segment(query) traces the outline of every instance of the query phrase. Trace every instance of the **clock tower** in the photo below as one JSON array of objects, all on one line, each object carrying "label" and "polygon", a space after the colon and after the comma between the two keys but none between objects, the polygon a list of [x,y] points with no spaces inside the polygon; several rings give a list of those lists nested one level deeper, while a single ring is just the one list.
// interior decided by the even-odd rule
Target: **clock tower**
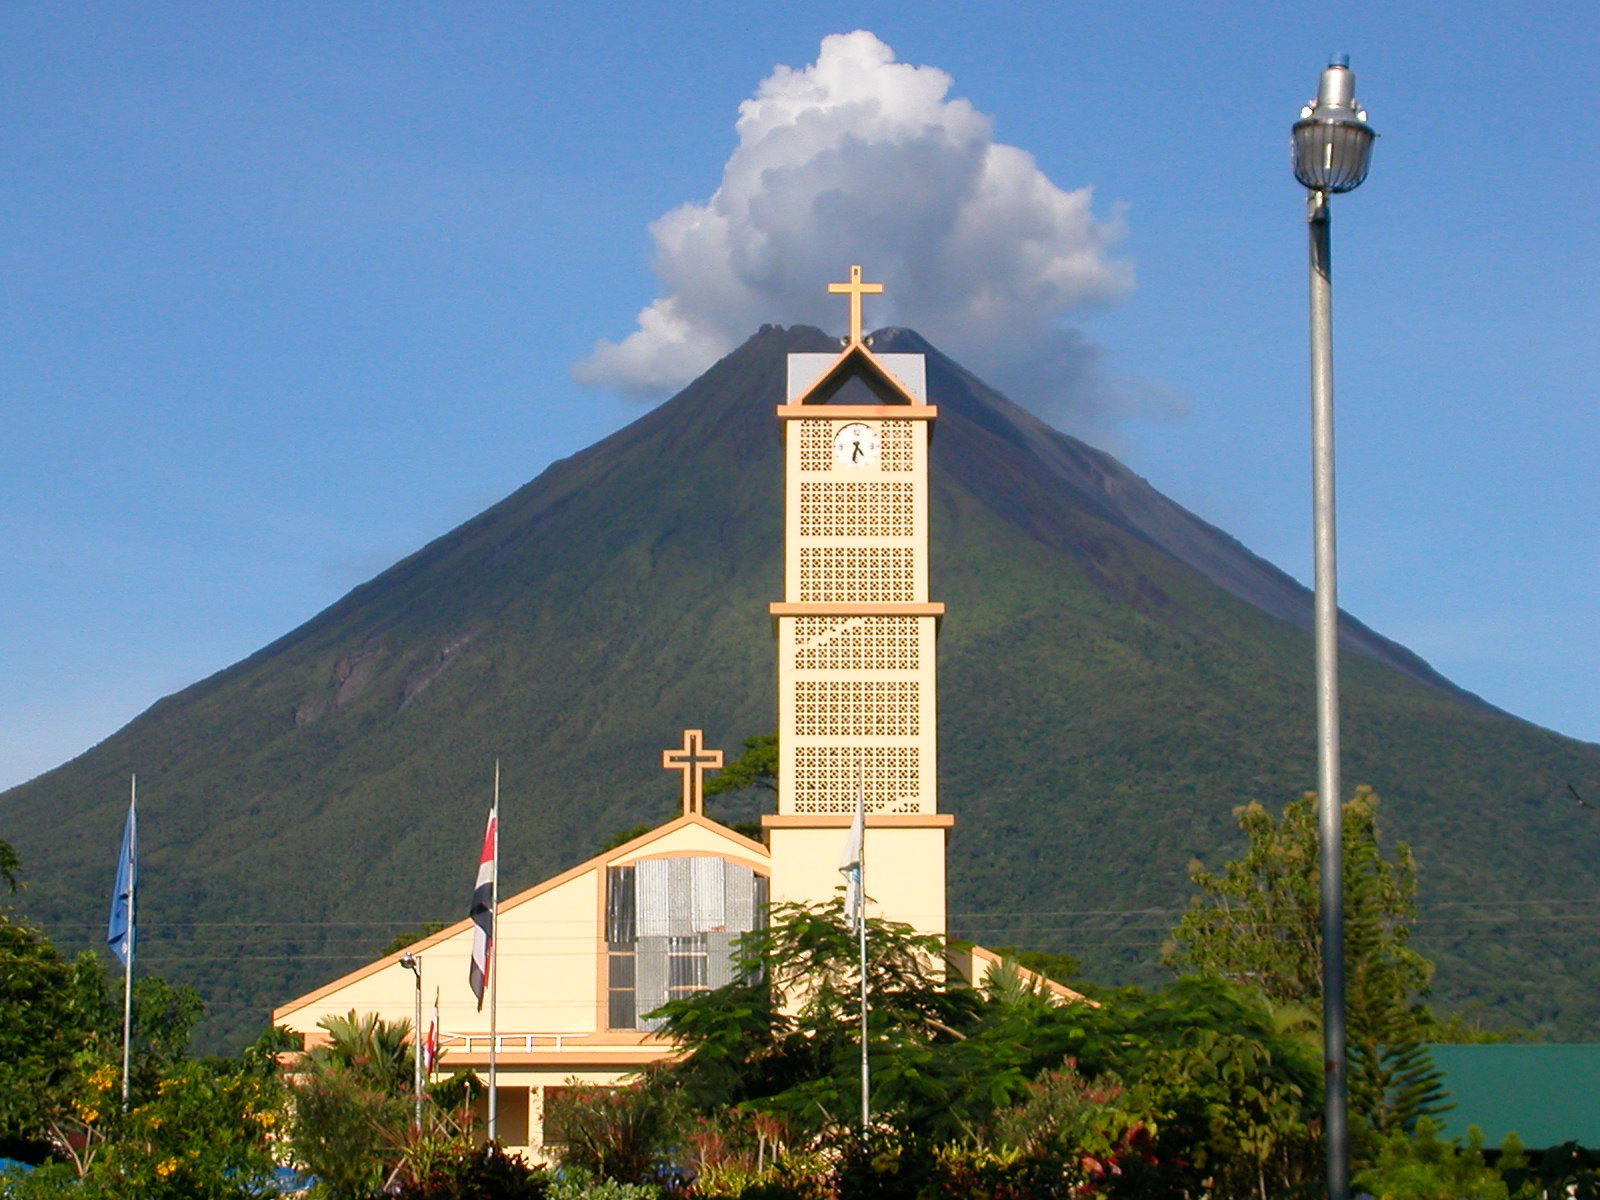
[{"label": "clock tower", "polygon": [[778,812],[763,819],[771,852],[771,899],[809,902],[832,896],[842,880],[837,868],[861,793],[867,815],[864,876],[869,914],[907,923],[925,933],[946,933],[945,840],[954,819],[937,811],[935,638],[944,606],[928,599],[928,443],[937,408],[927,403],[924,356],[917,354],[874,354],[861,333],[862,296],[882,292],[882,284],[862,283],[860,266],[853,266],[849,282],[829,286],[850,299],[850,333],[840,354],[790,354],[786,401],[777,408],[785,445],[785,539],[784,600],[771,604],[778,644]]}]

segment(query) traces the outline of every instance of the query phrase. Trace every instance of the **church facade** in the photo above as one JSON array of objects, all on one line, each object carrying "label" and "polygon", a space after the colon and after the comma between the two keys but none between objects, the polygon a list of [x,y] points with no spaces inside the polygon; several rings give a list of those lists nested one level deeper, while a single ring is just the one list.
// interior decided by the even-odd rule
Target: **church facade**
[{"label": "church facade", "polygon": [[[850,332],[839,355],[791,354],[786,390],[776,412],[785,443],[784,595],[770,605],[778,651],[778,802],[757,842],[704,816],[702,775],[723,761],[693,729],[663,755],[663,766],[683,773],[681,816],[498,904],[494,1046],[498,1140],[541,1156],[548,1146],[543,1113],[552,1094],[568,1085],[614,1083],[675,1053],[649,1014],[667,1000],[730,981],[733,943],[761,921],[768,901],[823,902],[841,885],[840,859],[858,806],[863,808],[866,911],[942,937],[946,932],[945,855],[953,818],[937,810],[936,641],[943,605],[931,600],[928,561],[928,445],[938,410],[928,402],[922,355],[874,355],[861,329],[862,297],[883,290],[852,267],[850,282],[830,286],[850,299]],[[354,1011],[410,1021],[421,989],[426,1029],[437,1001],[439,1072],[489,1072],[490,1021],[467,984],[474,925],[465,920],[277,1008],[272,1019],[316,1045],[320,1020]],[[979,983],[999,959],[981,948],[947,956],[952,969]],[[1065,1000],[1076,994],[1046,983]]]}]

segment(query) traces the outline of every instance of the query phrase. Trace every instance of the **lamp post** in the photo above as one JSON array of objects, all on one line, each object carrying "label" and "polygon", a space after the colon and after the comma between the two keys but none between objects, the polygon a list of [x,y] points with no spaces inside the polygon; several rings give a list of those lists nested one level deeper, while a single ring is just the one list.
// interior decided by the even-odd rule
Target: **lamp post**
[{"label": "lamp post", "polygon": [[1307,188],[1310,255],[1310,364],[1312,409],[1316,680],[1325,1095],[1326,1182],[1330,1200],[1348,1200],[1349,1188],[1341,786],[1340,782],[1331,306],[1331,246],[1328,195],[1353,190],[1366,179],[1375,134],[1354,99],[1354,78],[1345,55],[1338,55],[1322,73],[1316,101],[1304,107],[1292,130],[1293,169],[1296,179]]},{"label": "lamp post", "polygon": [[420,959],[409,951],[399,959],[399,964],[415,976],[414,999],[413,1051],[414,1067],[414,1127],[419,1134],[422,1128],[423,1064],[422,1029],[422,975]]}]

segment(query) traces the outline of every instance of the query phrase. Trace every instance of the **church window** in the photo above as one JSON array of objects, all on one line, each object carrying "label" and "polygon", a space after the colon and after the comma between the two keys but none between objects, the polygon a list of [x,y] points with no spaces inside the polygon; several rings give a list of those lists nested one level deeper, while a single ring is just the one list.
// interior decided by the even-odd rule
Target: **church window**
[{"label": "church window", "polygon": [[608,1022],[612,1029],[657,1029],[662,1021],[647,1016],[667,1001],[726,984],[734,979],[733,953],[739,936],[764,924],[768,881],[749,867],[714,856],[698,855],[646,859],[607,870],[606,933],[608,960]]}]

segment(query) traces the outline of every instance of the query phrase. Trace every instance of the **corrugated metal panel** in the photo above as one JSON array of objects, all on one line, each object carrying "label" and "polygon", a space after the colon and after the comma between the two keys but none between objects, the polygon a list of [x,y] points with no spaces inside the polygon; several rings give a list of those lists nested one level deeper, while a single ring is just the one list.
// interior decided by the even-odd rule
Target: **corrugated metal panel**
[{"label": "corrugated metal panel", "polygon": [[643,936],[638,939],[635,962],[636,1010],[639,1029],[658,1029],[662,1022],[646,1020],[645,1015],[663,1005],[667,998],[668,965],[670,939],[665,936]]},{"label": "corrugated metal panel", "polygon": [[734,863],[726,863],[724,878],[725,927],[730,931],[739,932],[748,931],[754,927],[756,904],[754,873],[750,868]]},{"label": "corrugated metal panel", "polygon": [[692,883],[692,909],[691,925],[694,933],[705,933],[726,928],[725,903],[725,860],[717,857],[701,856],[690,859]]},{"label": "corrugated metal panel", "polygon": [[648,937],[667,937],[671,932],[669,921],[670,905],[669,859],[645,859],[635,865],[635,897],[637,936],[641,939]]},{"label": "corrugated metal panel", "polygon": [[668,934],[677,937],[691,936],[695,931],[693,923],[693,885],[692,860],[686,857],[676,857],[665,860],[668,868]]},{"label": "corrugated metal panel", "polygon": [[735,977],[734,947],[740,935],[733,931],[710,932],[706,936],[707,949],[706,962],[706,983],[709,988],[717,988],[732,982]]}]

